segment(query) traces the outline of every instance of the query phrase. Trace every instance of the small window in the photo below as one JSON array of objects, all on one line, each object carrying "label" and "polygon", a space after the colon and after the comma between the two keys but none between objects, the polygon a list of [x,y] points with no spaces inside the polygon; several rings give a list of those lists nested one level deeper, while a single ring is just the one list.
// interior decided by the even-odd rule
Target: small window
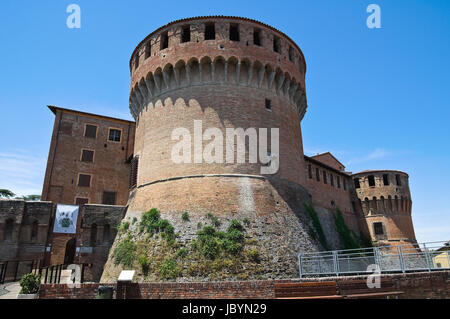
[{"label": "small window", "polygon": [[139,55],[139,51],[137,54],[136,52],[135,61],[135,68],[136,70],[139,66],[139,57],[140,59]]},{"label": "small window", "polygon": [[389,176],[388,174],[384,174],[383,177],[383,182],[384,186],[389,186]]},{"label": "small window", "polygon": [[79,176],[78,186],[81,187],[90,187],[91,181],[91,175],[81,174]]},{"label": "small window", "polygon": [[102,204],[107,205],[116,205],[116,192],[114,192],[104,191],[103,194]]},{"label": "small window", "polygon": [[110,241],[110,226],[107,224],[103,226],[103,243],[108,244]]},{"label": "small window", "polygon": [[272,103],[270,99],[266,99],[265,102],[265,108],[268,110],[272,110]]},{"label": "small window", "polygon": [[38,236],[38,232],[39,226],[37,221],[35,221],[32,223],[31,236],[31,241],[34,242],[37,240]]},{"label": "small window", "polygon": [[182,33],[181,42],[182,43],[190,42],[191,40],[191,34],[190,25],[186,26],[185,25],[182,29]]},{"label": "small window", "polygon": [[94,138],[95,139],[97,135],[97,126],[93,125],[91,125],[87,124],[85,127],[85,137],[92,138]]},{"label": "small window", "polygon": [[396,180],[397,186],[402,186],[401,179],[400,175],[398,173],[396,176]]},{"label": "small window", "polygon": [[313,177],[312,170],[312,166],[310,165],[308,165],[308,173],[309,179],[312,179]]},{"label": "small window", "polygon": [[327,175],[326,171],[323,171],[323,178],[324,184],[325,184],[329,183],[327,181]]},{"label": "small window", "polygon": [[120,142],[121,140],[121,131],[117,129],[110,129],[109,132],[109,141]]},{"label": "small window", "polygon": [[7,220],[4,227],[4,240],[11,241],[12,239],[14,224],[13,220],[9,219],[10,220]]},{"label": "small window", "polygon": [[78,198],[78,196],[75,200],[75,204],[79,206],[83,206],[88,204],[89,203],[89,199],[87,198]]},{"label": "small window", "polygon": [[280,53],[280,38],[279,38],[275,36],[274,35],[273,44],[273,51],[279,53]]},{"label": "small window", "polygon": [[356,178],[354,179],[355,189],[359,189],[360,187],[360,183],[359,178]]},{"label": "small window", "polygon": [[374,230],[375,235],[382,235],[384,234],[383,225],[381,222],[378,222],[373,224]]},{"label": "small window", "polygon": [[88,150],[82,150],[81,161],[84,162],[91,162],[91,164],[94,160],[94,151]]},{"label": "small window", "polygon": [[230,26],[229,32],[229,36],[231,41],[240,41],[239,26],[240,25],[232,24]]},{"label": "small window", "polygon": [[168,48],[168,32],[164,32],[161,36],[160,43],[160,49],[163,50]]},{"label": "small window", "polygon": [[347,191],[347,181],[344,177],[343,182],[344,191]]},{"label": "small window", "polygon": [[316,180],[319,181],[320,181],[320,172],[318,168],[315,169],[316,173]]},{"label": "small window", "polygon": [[289,47],[289,60],[292,62],[294,62],[294,49],[291,47]]},{"label": "small window", "polygon": [[368,178],[370,188],[371,187],[375,187],[375,177],[372,175],[371,174]]},{"label": "small window", "polygon": [[355,201],[353,201],[351,202],[352,206],[353,212],[356,212],[356,205]]},{"label": "small window", "polygon": [[130,189],[136,188],[137,184],[138,170],[139,158],[138,156],[135,156],[131,162],[130,182]]},{"label": "small window", "polygon": [[258,29],[254,29],[253,36],[254,45],[260,46],[262,45],[261,38],[261,31]]},{"label": "small window", "polygon": [[90,246],[93,247],[96,245],[97,231],[97,226],[96,224],[92,224],[91,226],[90,241]]},{"label": "small window", "polygon": [[150,40],[149,40],[146,45],[145,48],[145,59],[148,59],[151,55],[151,44]]},{"label": "small window", "polygon": [[330,172],[330,180],[331,186],[335,187],[334,186],[334,177]]},{"label": "small window", "polygon": [[206,24],[205,27],[205,40],[215,40],[215,25],[213,24]]},{"label": "small window", "polygon": [[341,180],[340,176],[337,176],[337,186],[340,190],[341,186]]}]

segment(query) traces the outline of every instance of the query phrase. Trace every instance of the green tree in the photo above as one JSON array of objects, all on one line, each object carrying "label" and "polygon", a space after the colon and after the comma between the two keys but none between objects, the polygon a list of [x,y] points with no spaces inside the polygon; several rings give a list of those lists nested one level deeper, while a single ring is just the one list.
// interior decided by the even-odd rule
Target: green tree
[{"label": "green tree", "polygon": [[0,189],[0,198],[10,198],[15,196],[15,194],[11,191],[7,189]]}]

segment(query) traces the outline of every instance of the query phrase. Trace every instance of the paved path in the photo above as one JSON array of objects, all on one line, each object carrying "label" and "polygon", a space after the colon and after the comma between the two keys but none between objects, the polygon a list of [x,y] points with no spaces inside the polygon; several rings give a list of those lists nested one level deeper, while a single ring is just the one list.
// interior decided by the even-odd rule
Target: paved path
[{"label": "paved path", "polygon": [[11,283],[5,284],[0,286],[0,299],[17,299],[17,296],[21,289],[20,285],[17,281],[16,283]]}]

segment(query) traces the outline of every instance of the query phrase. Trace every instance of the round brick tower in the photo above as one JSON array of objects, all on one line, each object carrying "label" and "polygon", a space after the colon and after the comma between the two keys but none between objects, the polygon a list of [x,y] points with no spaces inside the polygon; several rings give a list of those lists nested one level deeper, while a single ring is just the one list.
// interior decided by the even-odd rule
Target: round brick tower
[{"label": "round brick tower", "polygon": [[[311,222],[303,206],[311,200],[304,187],[305,175],[301,128],[300,123],[306,111],[305,76],[306,66],[304,57],[299,47],[283,33],[265,24],[245,18],[214,16],[190,18],[173,22],[154,31],[141,42],[132,54],[130,64],[131,75],[130,110],[136,121],[135,157],[136,175],[125,220],[139,220],[144,212],[152,208],[160,210],[162,217],[170,221],[179,235],[179,242],[187,243],[195,237],[199,223],[208,224],[207,215],[214,215],[221,221],[223,229],[234,219],[248,222],[246,234],[257,240],[262,255],[260,275],[250,273],[249,278],[268,278],[297,277],[297,256],[299,252],[320,250],[319,244],[309,236]],[[239,139],[226,139],[227,129],[255,130],[259,134],[268,129],[268,153],[272,162],[250,161],[251,154],[250,137],[244,142],[245,162],[238,162]],[[223,162],[208,163],[194,155],[206,150],[209,140],[200,137],[210,129],[219,129],[223,134]],[[177,162],[173,160],[173,149],[179,140],[172,135],[179,128],[192,134],[190,161]],[[106,281],[118,274],[109,260],[102,280]],[[275,174],[263,174],[262,170],[275,162],[280,164]],[[279,129],[279,148],[272,145],[272,128]],[[233,147],[234,161],[227,161],[226,149]],[[181,216],[186,211],[189,215],[190,222],[183,221]]]},{"label": "round brick tower", "polygon": [[416,240],[411,215],[412,207],[412,203],[409,185],[409,175],[401,171],[379,170],[371,170],[358,173],[353,175],[357,195],[361,203],[364,215],[372,240],[381,244],[389,244],[416,243]]}]

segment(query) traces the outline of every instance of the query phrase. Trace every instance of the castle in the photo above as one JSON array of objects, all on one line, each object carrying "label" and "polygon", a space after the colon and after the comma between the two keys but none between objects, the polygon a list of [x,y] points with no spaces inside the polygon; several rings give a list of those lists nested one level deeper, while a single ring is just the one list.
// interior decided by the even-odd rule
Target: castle
[{"label": "castle", "polygon": [[[377,244],[416,243],[411,216],[412,204],[407,174],[398,170],[366,171],[354,174],[346,171],[344,165],[329,152],[310,157],[303,154],[301,123],[307,109],[305,77],[306,61],[300,48],[288,36],[272,27],[254,20],[235,17],[212,16],[185,19],[172,22],[154,31],[139,44],[131,56],[130,110],[135,122],[51,106],[55,119],[41,203],[0,200],[0,259],[44,259],[47,264],[78,262],[91,264],[90,275],[93,280],[114,281],[122,268],[114,259],[114,250],[125,240],[123,234],[117,234],[117,225],[126,222],[132,233],[138,234],[135,222],[142,219],[142,214],[154,208],[175,228],[179,245],[186,246],[195,240],[200,225],[207,225],[212,216],[223,223],[216,228],[225,230],[232,220],[244,221],[249,225],[245,230],[262,260],[248,278],[288,278],[297,276],[297,253],[343,248],[335,221],[336,215],[341,213],[346,226],[355,237],[367,239]],[[275,152],[270,144],[268,155],[278,160],[279,168],[275,174],[261,175],[262,162],[191,162],[175,163],[171,157],[174,144],[172,134],[178,127],[194,133],[194,121],[201,121],[203,130],[216,128],[224,132],[228,129],[279,128],[279,149]],[[56,204],[80,205],[75,234],[53,233]],[[314,224],[315,215],[320,223],[327,243],[318,240]],[[239,142],[239,138],[232,140],[232,153],[236,155]],[[194,271],[193,279],[206,280],[211,278]],[[250,157],[250,147],[244,139],[246,160]],[[180,218],[184,213],[189,214],[189,222]]]}]

